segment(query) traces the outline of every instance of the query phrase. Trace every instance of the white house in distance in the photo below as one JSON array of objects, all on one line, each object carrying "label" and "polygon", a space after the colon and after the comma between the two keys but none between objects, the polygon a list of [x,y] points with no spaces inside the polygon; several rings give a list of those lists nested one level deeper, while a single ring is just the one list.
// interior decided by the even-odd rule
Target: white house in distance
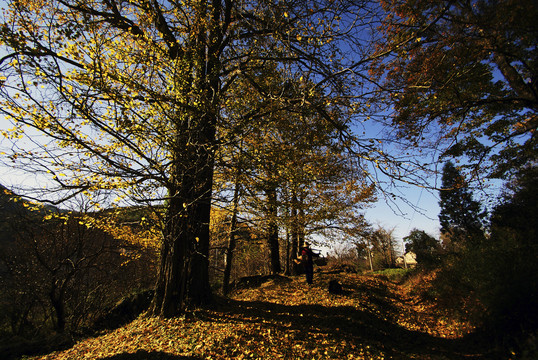
[{"label": "white house in distance", "polygon": [[404,268],[410,267],[412,268],[416,266],[417,264],[416,258],[416,254],[413,252],[407,252],[402,256],[398,256],[396,259],[396,266],[398,266]]}]

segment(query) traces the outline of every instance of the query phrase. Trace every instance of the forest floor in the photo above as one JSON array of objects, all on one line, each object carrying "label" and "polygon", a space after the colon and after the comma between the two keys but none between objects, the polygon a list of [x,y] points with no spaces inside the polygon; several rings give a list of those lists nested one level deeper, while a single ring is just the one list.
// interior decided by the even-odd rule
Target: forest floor
[{"label": "forest floor", "polygon": [[[259,285],[236,290],[228,299],[218,298],[213,308],[194,311],[185,316],[169,319],[142,316],[127,325],[99,336],[80,340],[72,348],[31,359],[61,359],[154,360],[205,359],[480,359],[493,358],[488,345],[475,337],[471,325],[437,306],[435,299],[426,300],[414,288],[422,284],[407,282],[400,284],[381,276],[340,273],[336,274],[316,273],[314,285],[307,285],[302,277],[275,277]],[[344,287],[341,295],[328,294],[328,283],[335,278]]]}]

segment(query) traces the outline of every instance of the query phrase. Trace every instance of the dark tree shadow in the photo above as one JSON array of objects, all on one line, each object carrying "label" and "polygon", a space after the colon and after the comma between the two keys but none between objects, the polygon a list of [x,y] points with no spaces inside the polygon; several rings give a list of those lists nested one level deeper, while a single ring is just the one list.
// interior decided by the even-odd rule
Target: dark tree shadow
[{"label": "dark tree shadow", "polygon": [[[197,315],[209,321],[231,321],[257,323],[262,320],[265,325],[281,331],[294,330],[298,334],[296,339],[306,341],[315,333],[326,334],[336,341],[343,341],[356,344],[369,344],[383,350],[387,358],[402,359],[419,357],[423,359],[434,358],[459,359],[493,359],[484,350],[484,346],[476,341],[472,336],[456,339],[451,339],[436,337],[424,332],[410,330],[397,324],[392,318],[391,313],[397,309],[382,297],[383,294],[376,294],[377,301],[384,303],[387,314],[368,310],[359,310],[351,306],[329,307],[318,305],[300,305],[292,306],[260,301],[241,301],[228,299],[221,303],[217,312],[203,312]],[[249,334],[255,338],[257,334]]]},{"label": "dark tree shadow", "polygon": [[124,353],[106,357],[100,360],[199,360],[202,359],[198,357],[186,356],[181,356],[170,354],[164,352],[158,351],[153,351],[151,352],[143,350],[139,350],[135,353]]}]

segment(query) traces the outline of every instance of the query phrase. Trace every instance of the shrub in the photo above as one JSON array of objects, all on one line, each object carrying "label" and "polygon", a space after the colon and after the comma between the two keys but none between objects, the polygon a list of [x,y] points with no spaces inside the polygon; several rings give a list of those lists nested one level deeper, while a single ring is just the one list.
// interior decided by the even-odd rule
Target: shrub
[{"label": "shrub", "polygon": [[399,283],[405,280],[413,271],[413,269],[409,268],[408,269],[396,268],[389,268],[383,270],[377,271],[373,273],[379,275],[386,277],[390,281]]}]

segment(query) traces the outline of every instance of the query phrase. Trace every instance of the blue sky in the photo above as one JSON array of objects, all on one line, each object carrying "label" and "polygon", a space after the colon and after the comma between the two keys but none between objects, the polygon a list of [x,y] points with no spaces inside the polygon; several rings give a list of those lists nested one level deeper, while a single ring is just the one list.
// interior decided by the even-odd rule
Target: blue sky
[{"label": "blue sky", "polygon": [[379,226],[389,230],[394,228],[394,235],[397,241],[401,241],[403,237],[407,236],[412,229],[416,228],[422,230],[438,239],[439,237],[439,230],[438,213],[439,215],[438,195],[433,191],[415,187],[406,188],[407,200],[416,207],[415,209],[401,201],[397,201],[394,203],[388,203],[382,199],[378,200],[374,207],[366,209],[364,213],[366,218],[374,227]]}]

